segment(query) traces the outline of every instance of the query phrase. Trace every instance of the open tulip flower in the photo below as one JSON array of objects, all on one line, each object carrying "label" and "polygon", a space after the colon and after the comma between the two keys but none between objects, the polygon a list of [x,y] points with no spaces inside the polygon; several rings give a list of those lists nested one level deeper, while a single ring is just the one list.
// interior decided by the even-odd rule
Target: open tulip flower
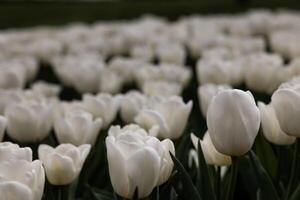
[{"label": "open tulip flower", "polygon": [[81,170],[85,160],[88,155],[90,151],[91,145],[87,144],[84,144],[78,147],[70,144],[62,144],[55,148],[47,145],[40,145],[38,150],[39,158],[43,163],[48,181],[54,185],[66,185],[72,183],[78,176]]},{"label": "open tulip flower", "polygon": [[149,195],[156,186],[158,186],[167,181],[167,180],[171,174],[173,167],[173,163],[169,153],[170,151],[173,155],[175,152],[174,146],[171,140],[166,139],[161,142],[156,138],[148,135],[146,131],[136,125],[129,125],[121,129],[120,127],[111,127],[109,131],[109,135],[106,139],[106,144],[108,161],[110,178],[115,192],[121,196],[127,198],[132,198],[135,191],[137,189],[139,198],[143,198]]},{"label": "open tulip flower", "polygon": [[[158,137],[163,138],[177,139],[182,135],[192,108],[193,103],[190,100],[187,104],[183,102],[182,98],[176,97],[178,96],[174,96],[166,99],[161,102],[156,103],[152,109],[142,109],[139,113],[135,118],[135,122],[144,128],[149,129],[155,126],[159,127],[159,132]],[[172,113],[172,115],[169,114]]]},{"label": "open tulip flower", "polygon": [[20,103],[9,105],[5,110],[5,116],[8,120],[7,125],[7,131],[9,136],[13,139],[19,142],[27,143],[31,143],[43,140],[49,134],[52,127],[52,104],[48,102],[25,101]]}]

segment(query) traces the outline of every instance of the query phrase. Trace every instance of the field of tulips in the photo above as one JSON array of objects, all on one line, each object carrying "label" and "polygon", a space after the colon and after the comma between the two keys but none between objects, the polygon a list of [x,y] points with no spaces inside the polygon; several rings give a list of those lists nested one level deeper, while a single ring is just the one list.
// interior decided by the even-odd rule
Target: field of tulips
[{"label": "field of tulips", "polygon": [[169,21],[164,18],[148,15],[133,20],[98,22],[93,24],[75,23],[57,27],[44,26],[0,31],[0,200],[175,200],[231,200],[235,199],[252,200],[300,200],[300,138],[300,13],[284,10],[275,11],[256,10],[236,15],[196,15],[182,17],[175,21]]}]

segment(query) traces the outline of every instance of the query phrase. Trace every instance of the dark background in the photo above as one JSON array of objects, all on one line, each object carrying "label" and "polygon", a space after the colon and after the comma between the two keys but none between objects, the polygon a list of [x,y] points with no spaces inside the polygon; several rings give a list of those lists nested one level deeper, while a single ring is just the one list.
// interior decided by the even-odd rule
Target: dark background
[{"label": "dark background", "polygon": [[46,0],[0,0],[0,29],[15,27],[24,27],[40,25],[58,25],[76,21],[93,22],[97,20],[129,19],[134,18],[146,13],[150,13],[162,16],[165,16],[172,20],[178,18],[179,16],[197,13],[205,14],[224,13],[233,13],[242,12],[250,9],[259,8],[266,8],[275,9],[279,8],[296,9],[300,9],[300,1],[294,0],[197,0],[113,0],[54,0],[50,1]]}]

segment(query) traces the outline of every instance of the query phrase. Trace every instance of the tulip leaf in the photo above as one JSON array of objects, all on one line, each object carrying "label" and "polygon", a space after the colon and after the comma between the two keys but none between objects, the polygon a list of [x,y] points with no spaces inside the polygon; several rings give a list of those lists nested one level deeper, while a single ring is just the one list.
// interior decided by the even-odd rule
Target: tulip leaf
[{"label": "tulip leaf", "polygon": [[113,199],[113,195],[109,192],[105,190],[101,190],[96,188],[91,188],[91,191],[94,197],[98,200],[111,200]]},{"label": "tulip leaf", "polygon": [[291,200],[299,200],[300,198],[300,182],[299,182],[297,187],[293,193],[290,199]]},{"label": "tulip leaf", "polygon": [[208,167],[205,160],[200,141],[198,141],[198,156],[199,166],[197,172],[197,180],[199,187],[200,192],[202,197],[205,199],[215,200],[216,199],[211,180],[209,173]]},{"label": "tulip leaf", "polygon": [[256,140],[256,144],[255,149],[258,157],[261,161],[261,163],[273,180],[275,179],[277,170],[278,162],[275,155],[274,151],[272,148],[271,144],[267,142],[263,136],[261,130],[258,135]]},{"label": "tulip leaf", "polygon": [[255,174],[257,178],[258,185],[260,189],[260,193],[261,199],[266,199],[279,200],[279,198],[276,190],[268,174],[263,167],[261,163],[253,151],[250,151],[249,156],[250,154],[250,161],[253,168]]},{"label": "tulip leaf", "polygon": [[187,190],[190,194],[192,200],[200,200],[202,199],[198,191],[194,185],[191,178],[183,166],[174,155],[170,152],[171,157],[174,163],[175,168],[179,171],[178,172],[181,176],[183,182],[183,186],[185,186]]}]

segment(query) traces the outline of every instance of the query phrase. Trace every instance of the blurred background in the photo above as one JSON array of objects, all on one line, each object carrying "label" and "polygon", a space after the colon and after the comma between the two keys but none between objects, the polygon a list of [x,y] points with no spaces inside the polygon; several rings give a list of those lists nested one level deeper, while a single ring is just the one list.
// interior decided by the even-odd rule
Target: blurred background
[{"label": "blurred background", "polygon": [[276,9],[280,8],[287,9],[300,9],[300,2],[296,0],[201,0],[127,0],[0,0],[0,28],[2,29],[16,27],[24,27],[40,25],[56,25],[65,24],[69,22],[74,22],[78,21],[91,23],[98,20],[105,20],[128,19],[135,18],[148,13],[166,17],[172,20],[184,15],[197,14],[235,13],[257,8],[263,8]]}]

